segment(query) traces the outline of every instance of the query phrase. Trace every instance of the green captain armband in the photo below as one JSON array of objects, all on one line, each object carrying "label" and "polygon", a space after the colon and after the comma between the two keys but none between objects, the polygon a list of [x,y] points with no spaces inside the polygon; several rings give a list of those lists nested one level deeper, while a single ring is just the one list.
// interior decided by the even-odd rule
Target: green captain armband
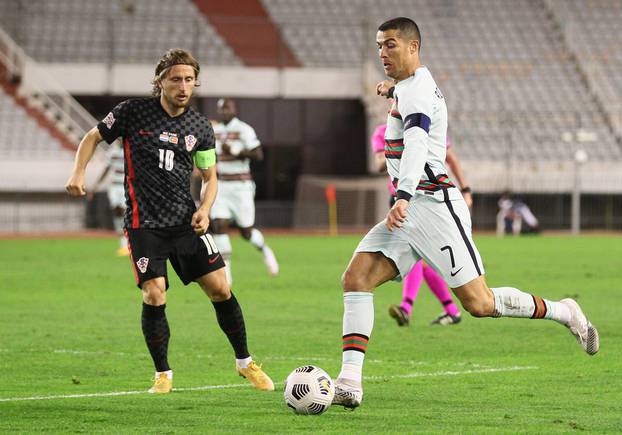
[{"label": "green captain armband", "polygon": [[208,150],[201,150],[195,152],[193,157],[194,163],[198,169],[208,169],[216,163],[216,156],[215,149],[210,149]]}]

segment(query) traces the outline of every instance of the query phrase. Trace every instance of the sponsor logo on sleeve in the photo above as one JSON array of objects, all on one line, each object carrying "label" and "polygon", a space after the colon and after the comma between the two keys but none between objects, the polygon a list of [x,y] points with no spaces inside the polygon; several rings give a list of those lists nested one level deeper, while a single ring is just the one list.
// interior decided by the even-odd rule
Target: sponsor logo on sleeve
[{"label": "sponsor logo on sleeve", "polygon": [[196,144],[197,140],[193,135],[188,135],[184,137],[184,138],[186,150],[189,152],[193,149]]},{"label": "sponsor logo on sleeve", "polygon": [[115,119],[113,114],[111,111],[102,121],[106,126],[110,130],[115,122]]}]

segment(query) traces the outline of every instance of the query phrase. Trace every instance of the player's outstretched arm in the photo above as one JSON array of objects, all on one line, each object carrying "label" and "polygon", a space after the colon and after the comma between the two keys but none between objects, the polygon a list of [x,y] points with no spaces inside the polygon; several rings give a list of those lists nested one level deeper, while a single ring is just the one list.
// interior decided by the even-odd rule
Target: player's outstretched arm
[{"label": "player's outstretched arm", "polygon": [[201,202],[199,207],[192,217],[192,225],[196,233],[201,235],[205,233],[209,225],[209,213],[217,193],[217,183],[216,166],[214,165],[206,169],[200,169],[202,179],[201,198]]},{"label": "player's outstretched arm", "polygon": [[94,127],[85,135],[79,145],[76,155],[72,174],[67,182],[65,187],[68,193],[73,196],[83,196],[86,194],[85,183],[85,174],[86,168],[93,156],[97,146],[103,139],[97,127]]}]

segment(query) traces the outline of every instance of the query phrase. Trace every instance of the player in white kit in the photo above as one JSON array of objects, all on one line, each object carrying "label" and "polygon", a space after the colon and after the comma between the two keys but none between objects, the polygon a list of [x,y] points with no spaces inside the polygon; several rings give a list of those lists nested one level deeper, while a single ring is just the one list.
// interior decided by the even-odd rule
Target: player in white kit
[{"label": "player in white kit", "polygon": [[279,267],[276,258],[272,250],[265,242],[264,237],[260,231],[254,227],[255,219],[255,207],[254,203],[255,185],[250,172],[250,160],[263,160],[261,145],[254,130],[251,126],[237,118],[237,112],[235,103],[232,99],[227,98],[218,100],[218,111],[222,122],[213,125],[216,140],[217,166],[219,185],[217,196],[211,210],[211,226],[217,246],[225,262],[228,282],[232,283],[231,266],[231,256],[232,248],[228,232],[228,225],[231,220],[235,222],[244,238],[262,252],[265,263],[269,273],[274,276],[278,275]]},{"label": "player in white kit", "polygon": [[336,380],[334,404],[352,408],[359,406],[362,400],[362,367],[374,320],[373,290],[385,282],[405,276],[420,258],[440,272],[466,310],[475,317],[513,317],[554,320],[568,327],[586,352],[593,355],[599,348],[598,333],[573,299],[552,301],[509,287],[489,288],[485,281],[482,261],[472,239],[470,214],[462,196],[446,174],[445,164],[447,121],[447,110],[444,98],[430,72],[420,61],[421,36],[415,21],[399,16],[384,23],[378,29],[376,41],[385,73],[396,82],[392,92],[394,104],[389,114],[385,136],[388,172],[397,191],[397,199],[384,221],[372,228],[359,244],[342,278],[344,297],[342,368]]},{"label": "player in white kit", "polygon": [[110,178],[107,193],[110,208],[112,213],[114,229],[119,236],[119,247],[117,250],[117,256],[125,256],[129,255],[128,245],[127,240],[123,233],[124,217],[126,206],[124,183],[125,172],[124,165],[125,160],[123,151],[120,145],[116,142],[109,146],[107,153],[108,164],[100,176],[92,190],[93,192],[97,191],[102,181],[110,174]]}]

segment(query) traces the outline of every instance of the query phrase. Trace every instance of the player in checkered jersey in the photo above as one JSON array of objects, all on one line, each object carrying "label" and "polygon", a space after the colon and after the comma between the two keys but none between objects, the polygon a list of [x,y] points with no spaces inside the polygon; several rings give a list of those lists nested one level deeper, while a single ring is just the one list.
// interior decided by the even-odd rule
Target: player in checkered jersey
[{"label": "player in checkered jersey", "polygon": [[512,287],[490,288],[485,280],[483,263],[472,238],[469,210],[461,193],[448,178],[445,164],[448,117],[445,99],[427,67],[420,60],[421,35],[418,26],[410,18],[398,17],[380,24],[376,36],[377,49],[385,74],[396,82],[390,93],[394,103],[386,121],[385,150],[388,172],[397,191],[396,200],[385,220],[373,227],[359,243],[343,275],[344,309],[342,328],[342,368],[335,382],[334,404],[352,408],[359,406],[363,398],[362,373],[364,359],[374,322],[373,291],[383,283],[406,276],[416,262],[422,259],[439,271],[467,311],[474,317],[509,317],[553,320],[568,328],[586,353],[592,355],[599,351],[599,334],[573,299],[548,300]]},{"label": "player in checkered jersey", "polygon": [[[197,282],[210,299],[215,309],[218,322],[234,349],[237,371],[258,389],[274,390],[273,382],[252,359],[248,351],[244,320],[241,309],[227,282],[222,258],[211,236],[206,234],[209,223],[209,212],[217,192],[216,161],[213,130],[208,119],[189,106],[194,87],[198,85],[199,65],[191,54],[181,49],[167,51],[155,68],[154,97],[127,100],[119,104],[94,128],[87,133],[81,142],[76,157],[73,172],[65,188],[73,196],[85,196],[85,171],[98,143],[105,139],[109,144],[121,136],[124,145],[125,165],[125,193],[127,205],[125,228],[137,284],[142,291],[142,330],[156,369],[154,384],[150,393],[167,393],[171,391],[173,373],[168,363],[169,327],[165,313],[168,284],[166,262],[168,258],[183,283]],[[199,169],[202,177],[202,198],[198,210],[190,194],[190,177],[194,165]]]},{"label": "player in checkered jersey", "polygon": [[262,253],[268,272],[273,276],[278,275],[279,267],[276,258],[271,248],[266,244],[263,234],[254,226],[255,220],[255,207],[254,203],[255,185],[250,172],[250,160],[258,161],[264,159],[261,145],[253,128],[238,118],[235,101],[229,98],[218,100],[218,112],[222,122],[214,124],[218,162],[217,168],[219,181],[219,190],[211,212],[211,228],[214,233],[214,239],[224,259],[229,283],[232,279],[230,260],[232,248],[228,232],[229,221],[234,221],[238,227],[243,238],[248,241]]},{"label": "player in checkered jersey", "polygon": [[118,142],[114,142],[109,148],[107,152],[107,156],[108,164],[89,193],[89,199],[92,199],[93,193],[98,191],[101,183],[108,177],[110,178],[107,193],[108,200],[112,215],[114,229],[119,234],[119,247],[117,250],[117,256],[128,256],[129,252],[127,239],[124,234],[124,216],[126,211],[124,187],[125,175],[125,162],[123,150]]}]

